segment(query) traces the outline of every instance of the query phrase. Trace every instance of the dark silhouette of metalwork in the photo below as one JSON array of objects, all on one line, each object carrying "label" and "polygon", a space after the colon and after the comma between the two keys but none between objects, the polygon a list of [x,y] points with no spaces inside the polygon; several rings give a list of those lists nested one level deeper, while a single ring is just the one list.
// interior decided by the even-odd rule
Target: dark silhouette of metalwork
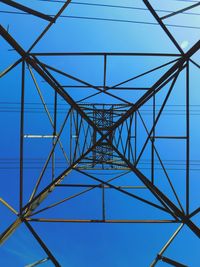
[{"label": "dark silhouette of metalwork", "polygon": [[[0,34],[18,54],[22,57],[1,73],[0,77],[4,76],[18,65],[22,64],[21,89],[21,96],[20,151],[20,195],[19,199],[20,207],[18,212],[3,199],[0,201],[18,217],[0,236],[0,244],[10,237],[23,222],[46,253],[49,259],[56,266],[60,266],[59,262],[33,228],[30,222],[117,223],[175,223],[179,225],[173,235],[158,254],[150,266],[155,266],[160,260],[173,266],[187,266],[163,255],[185,224],[197,237],[200,237],[200,229],[191,219],[200,212],[200,208],[190,211],[190,118],[189,99],[190,95],[189,80],[189,67],[191,63],[200,68],[199,64],[190,58],[200,49],[200,40],[196,43],[185,53],[165,25],[163,20],[189,10],[200,5],[196,3],[188,7],[161,17],[160,18],[148,0],[143,0],[143,2],[179,52],[177,54],[153,53],[71,53],[67,52],[59,53],[32,53],[33,49],[72,1],[66,1],[58,13],[53,17],[39,12],[13,1],[0,1],[0,2],[50,22],[27,51],[14,39],[4,27],[0,25]],[[184,69],[186,73],[186,136],[156,136],[156,127],[179,75]],[[105,192],[109,189],[113,189],[119,192],[164,212],[171,216],[171,220],[110,220],[106,219]],[[39,214],[71,199],[94,189],[95,188],[102,190],[102,218],[90,220],[82,219],[78,220],[34,218],[34,215]],[[185,196],[186,204],[184,208],[155,146],[155,139],[169,139],[183,139],[186,143],[186,176],[185,180],[186,186],[186,192]],[[102,58],[104,63],[104,80],[103,85],[97,86],[87,82],[46,64],[40,60],[40,56],[65,56],[86,56],[90,57],[97,56]],[[23,185],[24,176],[23,172],[24,164],[24,138],[51,138],[53,142],[52,148],[36,184],[28,203],[24,203],[23,196],[24,192]],[[117,85],[110,87],[106,85],[107,63],[108,58],[121,56],[138,57],[170,57],[171,61],[158,67],[136,76]],[[52,135],[37,135],[25,134],[24,129],[25,97],[25,79],[26,65],[32,78],[53,129]],[[80,83],[81,85],[68,86],[73,88],[95,89],[97,92],[84,98],[84,102],[77,103],[66,90],[67,86],[61,85],[52,72],[63,76]],[[81,192],[39,210],[40,204],[58,187],[73,187],[84,188]],[[162,68],[168,65],[171,67],[149,88],[127,87],[126,83]],[[155,156],[157,157],[169,183],[177,202],[175,204],[166,193],[159,189],[154,180]],[[55,91],[54,116],[52,117],[45,103],[35,76],[34,71]],[[148,178],[137,166],[148,143],[151,144],[151,174]],[[63,184],[64,179],[72,170],[89,177],[95,184]],[[115,186],[112,181],[127,173],[133,172],[141,182],[143,186],[129,186],[125,185]],[[54,154],[56,146],[60,146],[68,164],[65,170],[56,177],[55,173]],[[147,128],[140,112],[140,108],[146,104],[149,99],[153,100],[152,110],[153,114],[153,122],[150,132]],[[58,111],[57,96],[62,97],[70,107],[60,129],[58,129],[56,119]],[[143,91],[145,92],[133,103],[112,93],[112,89],[120,90]],[[116,176],[109,180],[104,180],[84,170],[124,170],[123,174]],[[147,135],[147,137],[139,154],[137,150],[138,128],[138,119],[142,122]],[[52,180],[44,189],[38,190],[50,160],[52,163]],[[153,202],[135,194],[128,189],[147,189],[157,200],[159,204]],[[101,94],[114,98],[117,103],[96,103],[90,102],[91,97]],[[166,85],[170,85],[168,91],[158,112],[155,100],[156,94],[162,90]],[[60,138],[66,125],[69,133],[68,146],[69,158],[66,152]],[[40,260],[37,264],[44,261]]]}]

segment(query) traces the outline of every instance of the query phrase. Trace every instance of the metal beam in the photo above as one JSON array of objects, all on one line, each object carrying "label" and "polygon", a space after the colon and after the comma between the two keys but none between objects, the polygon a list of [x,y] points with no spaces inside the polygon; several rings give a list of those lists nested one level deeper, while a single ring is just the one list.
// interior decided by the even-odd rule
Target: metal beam
[{"label": "metal beam", "polygon": [[24,112],[25,94],[25,63],[23,60],[22,64],[22,68],[21,87],[21,100],[20,119],[20,175],[19,182],[20,186],[19,191],[19,205],[20,213],[21,215],[23,204],[23,186],[24,180],[23,182],[24,160]]},{"label": "metal beam", "polygon": [[44,222],[61,223],[137,223],[150,223],[155,224],[175,223],[179,223],[175,220],[126,220],[118,219],[109,220],[89,219],[68,219],[56,218],[58,219],[52,218],[28,218],[25,220],[35,222]]},{"label": "metal beam", "polygon": [[30,53],[30,55],[35,56],[109,56],[113,57],[118,56],[131,56],[154,57],[154,56],[159,57],[180,57],[180,54],[176,53],[138,53],[116,52],[32,52],[34,53]]},{"label": "metal beam", "polygon": [[48,21],[52,21],[53,22],[54,20],[55,19],[50,16],[35,10],[23,5],[11,0],[0,0],[0,2],[1,2],[7,5],[11,6],[24,12],[35,16],[43,19]]},{"label": "metal beam", "polygon": [[24,222],[27,227],[38,242],[44,251],[45,251],[49,258],[56,267],[61,267],[61,265],[59,263],[48,248],[44,242],[39,236],[30,224],[30,223],[25,220],[24,221]]},{"label": "metal beam", "polygon": [[179,10],[171,13],[160,18],[162,20],[166,19],[175,15],[180,14],[186,11],[194,8],[199,6],[200,4],[200,2],[194,4]]},{"label": "metal beam", "polygon": [[139,171],[139,169],[138,169],[122,155],[118,149],[117,149],[110,143],[115,151],[117,153],[133,172],[153,194],[164,206],[165,207],[167,206],[174,214],[174,215],[179,217],[181,221],[185,224],[200,238],[200,230],[184,213],[176,207],[176,205],[164,194],[153,184],[147,178],[144,174]]},{"label": "metal beam", "polygon": [[183,228],[184,224],[182,223],[173,234],[171,237],[164,246],[159,253],[152,263],[151,262],[150,267],[154,267],[157,263],[159,260],[159,256],[160,258],[170,245],[181,230]]},{"label": "metal beam", "polygon": [[178,267],[189,267],[186,265],[184,265],[176,261],[169,258],[163,256],[159,256],[160,260],[173,266]]},{"label": "metal beam", "polygon": [[161,19],[157,14],[151,5],[148,0],[143,0],[144,3],[153,16],[162,28],[172,42],[181,54],[184,55],[184,53],[182,49],[177,42],[173,36],[162,21]]}]

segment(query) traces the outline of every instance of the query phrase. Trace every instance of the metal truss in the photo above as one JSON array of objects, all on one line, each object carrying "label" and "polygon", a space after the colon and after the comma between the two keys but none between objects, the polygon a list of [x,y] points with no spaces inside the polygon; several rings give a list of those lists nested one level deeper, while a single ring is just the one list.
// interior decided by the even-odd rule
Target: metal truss
[{"label": "metal truss", "polygon": [[[55,17],[49,16],[13,1],[0,1],[15,8],[50,22],[27,51],[23,48],[1,24],[0,33],[2,38],[19,54],[20,58],[0,74],[1,79],[21,63],[22,69],[21,73],[20,142],[20,184],[19,211],[17,211],[4,200],[0,199],[1,203],[15,214],[16,220],[1,234],[0,239],[1,244],[9,238],[21,224],[25,225],[40,245],[47,255],[47,258],[29,266],[33,266],[49,260],[56,266],[61,266],[58,261],[34,229],[30,222],[99,223],[172,223],[179,225],[176,231],[158,254],[150,266],[154,266],[161,261],[173,266],[187,266],[163,255],[185,224],[197,237],[200,237],[200,229],[191,219],[200,212],[200,208],[190,211],[190,114],[189,103],[190,99],[189,70],[190,64],[194,64],[199,68],[199,64],[190,59],[200,48],[200,41],[194,44],[188,51],[184,52],[164,23],[166,19],[198,6],[199,2],[160,18],[148,0],[142,0],[155,19],[177,49],[178,54],[152,53],[96,53],[44,52],[32,53],[33,48],[45,35],[72,1],[68,0],[63,5]],[[186,101],[186,134],[182,136],[162,136],[156,135],[156,128],[163,111],[181,73],[185,73],[186,87],[185,95]],[[113,190],[137,200],[168,215],[172,219],[150,219],[144,220],[108,219],[106,215],[105,190]],[[43,212],[97,188],[102,191],[102,219],[83,219],[49,218],[35,217]],[[174,139],[183,140],[186,145],[186,173],[185,182],[186,190],[184,207],[163,162],[155,143],[159,139]],[[51,149],[36,183],[28,202],[24,204],[24,138],[52,138],[52,145]],[[103,74],[104,80],[102,85],[91,84],[45,63],[40,59],[48,56],[52,58],[56,56],[63,57],[73,56],[78,57],[99,57],[103,59],[104,65]],[[169,62],[112,86],[107,86],[106,78],[108,66],[108,59],[121,56],[134,57],[166,57],[171,58]],[[24,129],[25,101],[25,80],[26,73],[30,74],[52,128],[52,135],[41,135],[27,134]],[[84,190],[45,207],[39,208],[45,199],[50,197],[51,193],[61,187],[68,189],[70,187]],[[166,67],[169,67],[150,88],[127,86],[127,83]],[[173,201],[155,182],[155,158],[157,158],[174,197]],[[53,115],[49,111],[37,80],[37,76],[41,77],[55,93]],[[149,143],[151,147],[150,176],[145,175],[139,165],[146,148]],[[86,96],[79,102],[75,101],[73,97],[68,93],[67,88],[83,88],[83,90],[93,89],[93,93]],[[119,179],[128,173],[135,175],[142,185],[114,185],[113,181]],[[149,100],[152,100],[152,107],[153,121],[149,130],[143,117],[141,110]],[[62,150],[66,163],[65,169],[57,175],[55,160],[55,151],[58,146]],[[93,182],[90,184],[67,183],[67,177],[72,171],[89,178]],[[115,90],[124,90],[130,90],[130,95],[134,91],[143,93],[134,103],[112,92]],[[57,124],[58,108],[58,97],[62,98],[66,104],[65,117],[59,129]],[[110,171],[121,170],[121,174],[115,175],[110,179],[102,179],[97,175],[93,175],[89,170]],[[50,162],[52,163],[52,180],[41,189],[40,185],[45,178],[45,173]],[[142,197],[134,193],[134,189],[148,190],[156,200],[156,202]],[[93,97],[103,95],[112,98],[116,104],[110,103],[93,102]],[[139,120],[147,137],[143,142],[142,148],[138,150],[138,142],[141,133],[138,127]],[[167,87],[168,88],[159,110],[156,104],[156,95]],[[79,83],[79,85],[63,85],[59,82],[58,75]],[[66,137],[67,147],[61,139],[66,127],[69,131]]]}]

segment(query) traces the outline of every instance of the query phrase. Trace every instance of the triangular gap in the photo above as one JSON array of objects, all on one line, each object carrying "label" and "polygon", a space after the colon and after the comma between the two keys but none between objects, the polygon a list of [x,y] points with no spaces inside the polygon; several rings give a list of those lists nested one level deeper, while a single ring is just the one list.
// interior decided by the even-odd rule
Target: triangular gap
[{"label": "triangular gap", "polygon": [[[132,169],[126,169],[128,170],[124,170],[124,174],[123,175],[119,173],[115,176],[120,176],[120,177],[111,181],[112,184],[118,187],[120,187],[125,190],[129,190],[135,189],[136,191],[141,189],[146,189],[146,188],[140,180],[138,180],[134,173],[130,170]],[[129,187],[131,188],[128,188]]]},{"label": "triangular gap", "polygon": [[141,151],[144,145],[146,140],[147,140],[148,136],[147,132],[145,131],[143,123],[138,114],[138,112],[136,112],[134,116],[135,121],[134,138],[134,148],[135,158],[135,162],[137,161],[139,156],[140,156]]},{"label": "triangular gap", "polygon": [[[137,116],[138,118],[139,116],[139,122],[141,122],[137,125],[140,126],[142,129],[142,131],[138,128],[139,133],[144,133],[144,136],[147,136],[147,138],[143,140],[145,140],[144,145],[142,141],[142,143],[140,141],[139,145],[142,147],[141,148],[138,153],[139,153],[138,155],[140,158],[140,155],[145,148],[144,146],[146,142],[146,145],[148,140],[148,142],[150,141],[150,137],[149,134],[153,134],[153,129],[156,129],[156,125],[152,124],[152,126],[149,132],[150,133],[147,133],[147,129],[144,126],[145,122],[143,118],[143,116],[145,113],[145,109],[153,106],[153,111],[154,111],[154,98],[152,101],[152,97],[144,104],[146,105],[141,106],[141,107]],[[164,97],[162,102],[161,102],[162,104],[164,103],[168,93],[170,89],[170,85],[173,83],[171,81],[170,83],[166,85],[162,91],[165,91]],[[155,113],[155,123],[157,119],[158,121],[160,117],[159,116],[161,109],[162,105],[161,105],[160,109]],[[146,110],[146,114],[150,114],[152,117],[154,114],[154,112],[152,112],[151,113],[151,108],[149,113],[149,111],[147,112]],[[156,102],[156,97],[155,100]],[[140,138],[141,140],[141,135]],[[169,86],[169,90],[168,88]],[[152,102],[153,100],[153,104]]]},{"label": "triangular gap", "polygon": [[[85,91],[81,90],[78,92],[82,93],[82,95],[78,95],[77,92],[72,93],[74,98],[78,103],[83,104],[94,104],[96,103],[101,104],[103,103],[108,104],[112,103],[113,104],[122,104],[131,105],[132,103],[131,101],[127,100],[122,96],[118,96],[113,92],[112,92],[109,90],[105,92],[103,92],[95,90],[95,91],[91,89],[86,89]],[[84,96],[83,94],[84,93]]]},{"label": "triangular gap", "polygon": [[[172,109],[176,110],[172,107],[175,105],[180,105],[179,103],[185,104],[182,99],[185,92],[183,94],[182,84],[184,79],[184,74],[181,72],[176,80],[176,78],[171,79],[168,83],[157,92],[155,96],[155,119],[156,121],[158,117],[159,118],[156,124],[155,129],[155,135],[157,136],[162,135],[166,135],[166,137],[169,133],[169,129],[171,126],[172,128],[173,124],[169,124],[168,127],[165,127],[166,123],[166,119],[167,121],[172,117],[168,117],[171,115],[169,114],[173,114]],[[164,124],[160,122],[165,121],[165,124]],[[179,124],[175,125],[174,126],[178,126]]]},{"label": "triangular gap", "polygon": [[[52,70],[48,69],[49,73],[54,77],[66,92],[67,93],[77,102],[78,102],[83,99],[84,99],[94,93],[98,92],[98,91],[92,88],[88,87],[83,83],[74,79],[65,76]],[[65,104],[65,100],[63,98],[63,100]],[[46,83],[44,80],[43,82],[46,84]]]},{"label": "triangular gap", "polygon": [[[169,17],[162,20],[165,25],[170,32],[174,37],[178,43],[180,47],[184,50],[184,52],[190,49],[199,39],[199,21],[200,7],[199,5],[186,11]],[[168,4],[168,3],[163,2],[158,4],[153,2],[154,6],[157,10],[161,9],[170,10],[171,12],[164,13],[160,11],[161,12],[157,11],[157,15],[158,14],[160,18],[164,17],[188,7],[198,4],[199,3],[191,2],[187,2],[181,1]]]},{"label": "triangular gap", "polygon": [[[125,177],[127,176],[128,172],[130,172],[130,171],[127,167],[127,169],[114,168],[112,169],[101,169],[99,170],[95,169],[81,170],[85,172],[85,177],[88,177],[90,180],[90,184],[92,180],[93,179],[89,177],[91,176],[91,177],[93,176],[98,179],[101,180],[101,181],[95,180],[93,180],[96,185],[96,183],[99,185],[103,183],[100,181],[108,182],[114,184],[119,185],[121,180]],[[89,176],[86,175],[88,174]]]},{"label": "triangular gap", "polygon": [[151,97],[140,107],[139,111],[142,116],[146,113],[147,114],[154,115],[154,104],[155,106],[155,120],[158,115],[164,102],[165,102],[165,98],[166,98],[169,91],[174,81],[174,78],[173,78],[170,80],[165,81],[163,85],[159,86],[159,88],[155,89],[155,95],[153,91],[151,94]]},{"label": "triangular gap", "polygon": [[[138,157],[136,159],[137,164],[137,168],[150,180],[151,180],[151,163],[152,145],[150,139],[143,150],[143,144],[140,152],[139,150]],[[138,142],[140,142],[139,139]]]},{"label": "triangular gap", "polygon": [[[47,21],[28,14],[16,14],[16,12],[23,13],[23,12],[2,3],[1,4],[2,8],[5,12],[6,13],[1,13],[1,24],[2,22],[4,28],[9,30],[8,31],[8,32],[23,48],[25,50],[29,49],[32,44],[48,24],[49,22]],[[28,39],[26,34],[23,34],[28,31],[27,30],[31,32],[31,34]],[[24,3],[26,5],[27,3],[28,2]],[[47,4],[46,7],[48,9]]]},{"label": "triangular gap", "polygon": [[[157,122],[156,131],[156,135],[175,136],[180,136],[184,137],[186,134],[186,70],[184,69],[179,75],[173,88],[168,99],[164,109],[158,123]],[[161,91],[157,94],[156,95],[156,104],[158,109],[158,111],[161,106],[163,102],[163,89],[161,89]],[[168,127],[164,127],[167,123]]]},{"label": "triangular gap", "polygon": [[[167,219],[171,220],[173,218],[169,214],[157,208],[152,206],[126,194],[119,192],[114,189],[109,189],[105,191],[106,213],[109,219],[122,219],[127,220],[125,219],[134,220],[158,220]],[[123,189],[127,192],[150,202],[158,205],[160,204],[153,196],[151,192],[147,189]]]},{"label": "triangular gap", "polygon": [[[47,257],[46,253],[44,252],[38,243],[23,223],[13,234],[13,235],[9,237],[3,245],[1,249],[0,255],[0,264],[3,266],[12,266],[14,261],[16,266],[24,266],[32,263]],[[49,262],[49,266],[53,266],[54,265]],[[34,251],[33,249],[34,246]]]},{"label": "triangular gap", "polygon": [[55,199],[57,196],[58,202],[63,199],[69,199],[59,205],[43,211],[40,213],[33,215],[32,218],[58,219],[79,220],[102,220],[101,213],[102,215],[101,198],[102,192],[101,188],[95,188],[90,190],[86,188],[72,188],[69,187],[65,189],[60,188],[55,191],[52,196],[50,196],[48,200],[52,203],[56,203]]},{"label": "triangular gap", "polygon": [[[77,77],[73,76],[74,77],[66,75],[64,73],[54,69],[50,68],[48,68],[48,70],[51,74],[58,81],[61,86],[64,84],[67,87],[63,87],[70,95],[72,91],[73,93],[73,99],[77,102],[87,101],[91,101],[91,98],[88,96],[98,96],[92,99],[93,102],[97,98],[99,101],[96,102],[102,101],[102,97],[106,99],[108,103],[113,101],[117,103],[120,102],[128,103],[125,100],[121,99],[110,92],[104,91],[102,87],[97,87],[87,81],[81,80]],[[66,85],[68,80],[71,86]],[[81,92],[78,96],[77,92]],[[77,88],[72,87],[77,85]],[[102,81],[102,76],[101,79]],[[84,86],[83,88],[81,87]]]},{"label": "triangular gap", "polygon": [[[180,166],[179,167],[179,162],[177,163],[172,160],[166,159],[165,155],[166,147],[165,149],[166,146],[171,147],[175,147],[174,143],[173,141],[172,145],[168,143],[164,144],[163,143],[162,141],[158,142],[155,143],[156,152],[154,156],[154,184],[166,195],[167,195],[170,200],[180,209],[184,209],[185,207],[185,171],[184,167]],[[175,149],[183,149],[177,145]],[[169,153],[171,152],[172,154],[172,149],[168,149]]]},{"label": "triangular gap", "polygon": [[[106,91],[114,95],[119,98],[123,99],[128,103],[134,104],[139,98],[143,96],[146,91],[150,89],[143,89],[143,87],[140,91],[140,88],[136,87],[136,89],[132,90],[120,89],[114,90],[110,90]],[[105,95],[106,97],[107,99],[107,95]],[[134,87],[129,87],[132,88]],[[117,101],[116,99],[115,102]],[[119,103],[119,100],[118,101]]]},{"label": "triangular gap", "polygon": [[[176,63],[174,62],[162,68],[152,72],[139,77],[135,74],[134,77],[138,77],[138,78],[134,79],[130,79],[130,81],[126,82],[122,82],[122,85],[116,86],[117,90],[110,90],[111,92],[115,92],[116,96],[124,97],[127,101],[131,101],[131,103],[137,102],[148,90],[151,90],[151,88],[168,70]],[[119,90],[118,90],[121,86],[122,88],[123,89]],[[127,91],[126,88],[130,88]]]},{"label": "triangular gap", "polygon": [[[154,97],[151,98],[143,105],[136,111],[138,121],[143,125],[143,129],[147,135],[149,134],[153,126],[154,120],[154,115],[156,115],[156,106],[154,111],[154,101],[156,97],[152,96]],[[155,110],[155,114],[154,112]],[[141,128],[142,130],[142,127]]]},{"label": "triangular gap", "polygon": [[[113,50],[117,52],[122,51],[122,45],[124,51],[145,51],[149,50],[158,52],[162,51],[176,51],[171,43],[152,17],[147,10],[143,10],[133,9],[129,10],[120,8],[115,8],[113,13],[113,8],[88,6],[74,5],[74,8],[70,10],[72,12],[63,12],[67,16],[61,19],[61,23],[57,23],[56,27],[52,27],[50,31],[46,34],[41,42],[36,46],[37,51],[41,50],[49,44],[49,50],[55,50],[55,46],[60,51],[95,51],[107,51]],[[67,39],[63,41],[63,35],[56,34],[57,38],[52,38],[55,36],[55,32],[60,33],[67,32]],[[137,4],[134,2],[137,7],[145,8],[144,3],[140,0]],[[142,41],[148,36],[151,30],[151,38],[146,42]],[[161,39],[167,46],[160,46],[159,42]],[[140,38],[134,38],[140,30]],[[93,19],[95,14],[99,18],[94,20]],[[130,38],[129,32],[133,32]],[[81,34],[85,36],[81,39]],[[81,17],[86,17],[82,19]]]},{"label": "triangular gap", "polygon": [[[48,196],[36,209],[33,213],[36,212],[35,217],[44,216],[56,218],[54,216],[67,218],[72,219],[80,219],[96,218],[101,214],[99,211],[102,206],[99,206],[101,194],[99,194],[101,188],[99,187],[100,183],[90,178],[82,173],[78,172],[74,170],[67,175],[59,186],[56,187]],[[45,208],[50,206],[55,203],[57,204],[49,209]],[[42,209],[42,213],[36,213]],[[94,204],[89,206],[89,202]],[[97,206],[94,206],[96,202]],[[96,200],[94,203],[94,198]],[[91,206],[91,209],[88,207]],[[65,211],[65,213],[62,212]],[[68,214],[68,216],[65,215]]]},{"label": "triangular gap", "polygon": [[[68,53],[65,57],[64,55],[58,56],[37,56],[38,60],[45,64],[58,70],[62,72],[84,81],[92,85],[99,87],[103,90],[104,64],[104,54],[97,55],[93,54],[82,53],[81,55],[74,53],[75,55]],[[70,79],[66,79],[62,81],[62,85],[65,86],[75,85],[86,86],[80,82]],[[62,80],[62,74],[60,78]],[[56,75],[56,72],[53,73]],[[86,89],[88,88],[83,88]]]},{"label": "triangular gap", "polygon": [[107,58],[108,66],[107,82],[109,87],[120,88],[120,87],[124,88],[125,87],[129,88],[133,87],[144,88],[149,88],[169,69],[175,62],[178,58],[177,57],[151,56],[112,56]]}]

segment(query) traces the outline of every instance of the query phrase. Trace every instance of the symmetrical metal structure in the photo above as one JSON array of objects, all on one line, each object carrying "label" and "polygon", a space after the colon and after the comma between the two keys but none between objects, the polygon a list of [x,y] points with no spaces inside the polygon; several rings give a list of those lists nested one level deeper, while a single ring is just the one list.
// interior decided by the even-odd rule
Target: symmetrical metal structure
[{"label": "symmetrical metal structure", "polygon": [[[196,236],[200,238],[200,228],[192,221],[193,217],[199,213],[200,209],[190,210],[190,90],[189,73],[190,63],[200,68],[199,64],[190,58],[200,50],[200,41],[196,42],[186,53],[183,50],[165,25],[164,20],[198,6],[200,3],[196,3],[188,7],[160,18],[148,0],[142,0],[154,18],[178,50],[177,54],[153,53],[116,53],[106,52],[90,53],[50,52],[32,53],[33,49],[49,30],[68,7],[71,1],[65,1],[62,7],[54,17],[39,12],[13,1],[4,0],[0,2],[49,22],[47,26],[27,51],[11,35],[4,27],[0,25],[0,33],[2,38],[20,55],[20,59],[0,73],[1,79],[21,63],[22,69],[21,75],[20,138],[20,185],[19,212],[10,206],[5,200],[1,199],[2,204],[6,205],[16,216],[16,220],[1,234],[0,241],[1,245],[9,238],[21,224],[25,224],[46,253],[47,258],[38,262],[37,264],[50,260],[56,266],[60,266],[59,261],[48,248],[34,229],[30,222],[126,223],[173,223],[178,225],[177,230],[149,266],[154,267],[160,260],[173,266],[187,266],[165,256],[165,252],[185,224]],[[81,219],[49,218],[35,217],[46,211],[97,188],[102,191],[102,217],[98,219]],[[166,214],[166,219],[107,219],[105,195],[107,190],[115,190]],[[24,144],[26,138],[52,139],[50,146],[51,149],[33,189],[28,202],[24,202]],[[185,135],[163,135],[157,134],[157,126],[170,97],[173,93],[180,75],[185,75],[185,88],[182,92],[185,98]],[[44,62],[46,57],[53,59],[57,57],[99,57],[103,63],[103,84],[96,86]],[[133,58],[143,57],[170,58],[168,62],[112,86],[107,85],[108,62],[110,58],[119,58],[123,56]],[[184,142],[185,163],[186,173],[184,180],[185,187],[184,202],[180,199],[177,191],[156,146],[156,141],[161,140],[172,140]],[[28,72],[31,77],[52,128],[51,134],[39,135],[26,132],[24,121],[26,107],[25,98],[26,85],[25,78]],[[54,203],[41,208],[41,204],[61,187],[67,189],[78,188],[83,190]],[[53,112],[49,111],[48,106],[41,91],[37,76],[42,78],[49,87],[55,92],[54,99]],[[162,75],[149,87],[129,86],[129,83],[150,74],[164,69]],[[156,162],[157,160],[172,193],[166,192],[159,181],[155,179]],[[87,176],[93,183],[86,183],[68,182],[67,178],[72,171],[80,175]],[[125,184],[115,185],[114,181],[128,174],[133,176],[133,184],[129,185]],[[84,90],[85,96],[77,102],[70,92],[71,89]],[[59,160],[55,156],[58,147],[65,159],[64,167],[60,173]],[[62,122],[61,127],[59,120],[59,98],[65,100]],[[148,155],[149,161],[149,172],[144,171],[141,162],[144,156]],[[143,109],[149,106],[150,102],[150,107],[148,125],[142,115]],[[134,189],[150,192],[152,197],[147,198],[135,193]],[[129,100],[115,93],[117,91],[128,90]],[[161,92],[165,92],[160,105],[156,105],[156,97]],[[60,76],[67,81],[74,81],[75,85],[64,85],[60,80]],[[100,178],[100,172],[106,177],[104,171],[112,173],[111,179]],[[47,172],[50,165],[52,172]],[[139,186],[135,181],[140,181]]]}]

